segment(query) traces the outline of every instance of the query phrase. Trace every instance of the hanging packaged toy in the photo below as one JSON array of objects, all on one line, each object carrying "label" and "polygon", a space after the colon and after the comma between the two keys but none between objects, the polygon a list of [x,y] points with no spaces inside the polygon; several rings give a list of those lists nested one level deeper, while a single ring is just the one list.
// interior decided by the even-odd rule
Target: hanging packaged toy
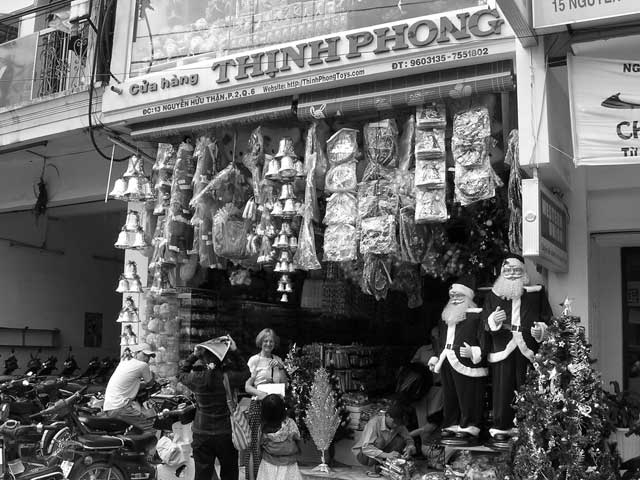
[{"label": "hanging packaged toy", "polygon": [[403,125],[403,129],[398,144],[398,153],[399,169],[403,171],[407,171],[414,167],[413,166],[415,161],[415,139],[416,123],[414,115],[409,115]]},{"label": "hanging packaged toy", "polygon": [[381,300],[385,299],[392,282],[390,274],[391,262],[390,258],[387,256],[365,255],[362,279],[362,289],[365,294],[374,296],[377,300]]},{"label": "hanging packaged toy", "polygon": [[417,127],[421,129],[436,128],[442,128],[446,126],[446,110],[444,102],[434,102],[416,107],[416,121]]},{"label": "hanging packaged toy", "polygon": [[431,159],[422,159],[416,160],[415,177],[414,183],[416,187],[423,187],[432,188],[445,186],[446,180],[446,160],[444,156],[439,158]]},{"label": "hanging packaged toy", "polygon": [[356,259],[357,255],[357,231],[354,226],[345,224],[334,224],[328,226],[325,231],[324,242],[324,260],[336,262],[350,261]]},{"label": "hanging packaged toy", "polygon": [[334,193],[328,198],[327,203],[325,216],[322,222],[326,225],[335,224],[344,224],[355,225],[357,217],[357,203],[355,195],[351,193]]},{"label": "hanging packaged toy", "polygon": [[374,180],[376,181],[361,182],[358,186],[358,217],[361,219],[383,215],[396,215],[399,205],[399,198],[395,193],[393,184],[385,180]]},{"label": "hanging packaged toy", "polygon": [[446,205],[445,190],[443,189],[424,190],[416,189],[416,196],[415,219],[416,223],[441,222],[446,222],[448,215]]},{"label": "hanging packaged toy", "polygon": [[362,219],[361,224],[360,253],[364,255],[368,254],[387,255],[397,252],[396,229],[395,215],[386,215],[376,217]]},{"label": "hanging packaged toy", "polygon": [[445,141],[445,133],[444,129],[419,130],[416,131],[415,148],[416,160],[422,160],[436,158],[444,156],[446,152]]},{"label": "hanging packaged toy", "polygon": [[312,220],[312,215],[308,206],[303,215],[303,222],[301,226],[297,243],[297,249],[293,257],[293,264],[296,269],[308,271],[321,269],[320,261],[318,261],[315,244],[314,230]]},{"label": "hanging packaged toy", "polygon": [[327,147],[327,153],[329,164],[333,166],[354,160],[355,155],[357,151],[357,137],[358,131],[350,128],[342,128],[328,139],[326,143]]},{"label": "hanging packaged toy", "polygon": [[391,119],[386,119],[381,121],[369,123],[364,126],[364,141],[366,158],[370,163],[374,163],[382,167],[393,168],[397,167],[397,140],[398,130],[395,120]]},{"label": "hanging packaged toy", "polygon": [[356,169],[356,161],[348,161],[348,162],[335,165],[331,167],[327,173],[325,181],[325,190],[329,192],[355,192],[357,186]]},{"label": "hanging packaged toy", "polygon": [[402,261],[417,264],[421,263],[426,251],[425,237],[418,232],[415,221],[415,208],[411,206],[407,206],[400,209],[399,224],[400,257]]},{"label": "hanging packaged toy", "polygon": [[216,255],[233,260],[241,260],[247,257],[248,253],[246,249],[247,243],[247,235],[249,232],[249,223],[239,218],[241,213],[232,205],[226,205],[217,212],[213,220],[213,245]]},{"label": "hanging packaged toy", "polygon": [[456,165],[455,192],[456,201],[460,202],[461,205],[465,206],[475,202],[491,198],[495,196],[496,181],[491,166],[489,165],[485,168],[467,169]]}]

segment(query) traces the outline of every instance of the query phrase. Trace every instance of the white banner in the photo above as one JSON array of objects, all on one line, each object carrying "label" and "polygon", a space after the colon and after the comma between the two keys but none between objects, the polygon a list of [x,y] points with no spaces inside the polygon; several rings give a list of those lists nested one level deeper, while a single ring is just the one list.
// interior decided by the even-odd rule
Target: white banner
[{"label": "white banner", "polygon": [[533,27],[538,29],[561,25],[606,19],[611,19],[610,23],[619,22],[626,19],[616,18],[639,13],[638,8],[638,0],[533,0]]},{"label": "white banner", "polygon": [[574,56],[569,55],[568,60],[569,88],[574,150],[574,160],[576,165],[607,165],[640,163],[640,61],[615,60]]}]

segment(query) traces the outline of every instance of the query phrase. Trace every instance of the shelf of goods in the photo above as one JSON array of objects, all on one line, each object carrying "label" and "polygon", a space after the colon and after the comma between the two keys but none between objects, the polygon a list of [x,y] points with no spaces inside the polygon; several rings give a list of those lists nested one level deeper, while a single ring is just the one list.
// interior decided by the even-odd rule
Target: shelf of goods
[{"label": "shelf of goods", "polygon": [[189,289],[177,294],[179,326],[179,352],[181,359],[193,352],[195,346],[214,337],[228,333],[232,325],[232,319],[219,316],[220,301],[212,291]]}]

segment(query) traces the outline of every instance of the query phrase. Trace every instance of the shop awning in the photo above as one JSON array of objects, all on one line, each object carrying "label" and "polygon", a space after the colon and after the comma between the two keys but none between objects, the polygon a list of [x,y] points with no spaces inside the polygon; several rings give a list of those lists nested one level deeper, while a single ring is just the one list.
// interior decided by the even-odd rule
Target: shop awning
[{"label": "shop awning", "polygon": [[511,59],[497,62],[470,66],[403,77],[322,91],[301,95],[299,99],[297,113],[299,119],[304,120],[359,114],[372,114],[380,111],[418,105],[428,101],[447,98],[460,98],[476,95],[509,91],[515,87]]},{"label": "shop awning", "polygon": [[259,102],[255,102],[212,110],[189,114],[132,125],[131,137],[141,140],[156,140],[178,135],[189,135],[194,132],[201,131],[225,125],[251,124],[265,121],[295,119],[295,113],[292,106],[294,101],[290,96]]}]

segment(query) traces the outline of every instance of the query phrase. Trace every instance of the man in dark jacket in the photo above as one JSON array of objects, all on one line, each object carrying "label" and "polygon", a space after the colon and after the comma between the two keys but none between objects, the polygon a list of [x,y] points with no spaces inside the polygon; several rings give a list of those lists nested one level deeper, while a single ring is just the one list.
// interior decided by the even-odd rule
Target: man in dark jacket
[{"label": "man in dark jacket", "polygon": [[[236,371],[225,371],[228,350],[232,352],[230,356],[236,355],[237,349],[236,344],[230,336],[211,340],[197,346],[192,354],[184,362],[177,379],[195,394],[197,406],[195,418],[192,426],[193,436],[192,448],[195,465],[195,480],[211,480],[214,474],[216,457],[221,465],[220,475],[222,480],[238,480],[238,453],[232,442],[230,416],[227,403],[227,396],[223,381],[224,375],[228,376],[231,388],[240,387],[249,377],[248,369]],[[194,371],[193,366],[199,360],[206,364],[202,371]],[[240,365],[245,362],[233,362]]]}]

